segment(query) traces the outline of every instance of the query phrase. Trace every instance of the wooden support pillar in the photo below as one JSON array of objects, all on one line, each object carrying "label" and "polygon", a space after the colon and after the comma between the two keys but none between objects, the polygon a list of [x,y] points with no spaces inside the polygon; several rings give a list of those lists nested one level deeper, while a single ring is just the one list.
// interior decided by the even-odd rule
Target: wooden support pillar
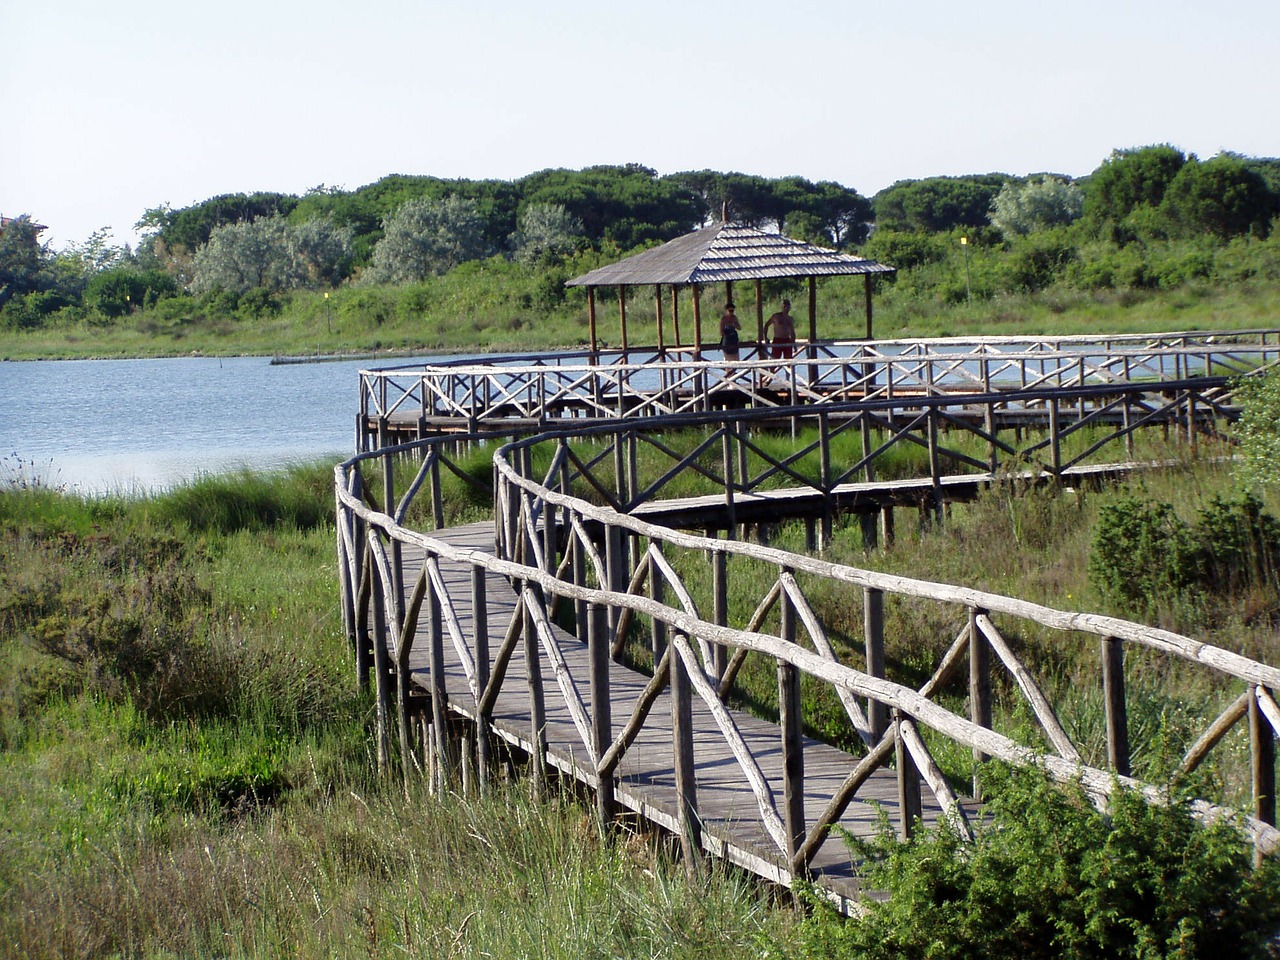
[{"label": "wooden support pillar", "polygon": [[627,316],[626,287],[622,285],[618,285],[618,295],[620,315],[620,323],[621,345],[623,353],[623,361],[626,362],[629,345]]},{"label": "wooden support pillar", "polygon": [[530,699],[531,745],[531,780],[535,796],[540,797],[545,793],[548,773],[547,759],[545,692],[544,694],[541,665],[541,653],[533,614],[528,607],[529,603],[539,603],[540,599],[534,592],[532,587],[525,583],[521,595],[523,618],[523,650],[526,668],[526,681]]},{"label": "wooden support pillar", "polygon": [[595,293],[595,289],[592,285],[587,287],[589,332],[591,352],[594,356],[598,351],[597,323]]},{"label": "wooden support pillar", "polygon": [[1101,641],[1103,684],[1106,718],[1108,760],[1113,772],[1120,776],[1129,776],[1131,771],[1124,670],[1124,654],[1122,641],[1113,637],[1105,637]]},{"label": "wooden support pillar", "polygon": [[443,791],[455,780],[456,768],[449,733],[444,652],[444,636],[442,616],[442,598],[438,595],[434,586],[427,581],[429,681],[430,685],[432,724],[434,732],[435,753],[438,766],[437,779]]},{"label": "wooden support pillar", "polygon": [[922,807],[919,772],[902,736],[901,726],[904,718],[899,710],[895,708],[893,712],[895,753],[899,802],[899,838],[904,841],[909,840],[922,816]]},{"label": "wooden support pillar", "polygon": [[[609,675],[610,651],[607,608],[599,604],[590,604],[588,616],[588,632],[589,680],[593,745],[597,756],[603,756],[612,744],[611,696]],[[596,794],[596,810],[602,826],[608,826],[615,820],[617,812],[613,776],[600,776]]]},{"label": "wooden support pillar", "polygon": [[865,318],[865,337],[868,341],[873,339],[873,315],[872,278],[872,274],[864,274]]},{"label": "wooden support pillar", "polygon": [[[673,649],[670,661],[671,710],[673,745],[673,761],[677,799],[681,849],[687,871],[696,875],[701,845],[701,826],[699,818],[695,766],[692,708],[692,685],[683,659]],[[681,635],[681,643],[688,641]]]},{"label": "wooden support pillar", "polygon": [[[656,557],[650,556],[648,574],[651,599],[656,603],[665,603],[665,579]],[[666,650],[667,644],[666,623],[660,619],[653,618],[651,624],[651,649],[654,665],[658,664]],[[652,549],[661,553],[661,541],[652,541],[650,545]]]},{"label": "wooden support pillar", "polygon": [[[864,635],[866,659],[866,672],[873,677],[885,679],[884,614],[883,590],[867,587],[864,591]],[[888,728],[888,709],[885,704],[869,698],[867,705],[867,714],[870,725],[872,742],[878,742]]]},{"label": "wooden support pillar", "polygon": [[679,289],[674,283],[671,287],[671,304],[672,310],[673,332],[676,347],[682,346],[682,342],[679,318]]},{"label": "wooden support pillar", "polygon": [[[804,769],[800,679],[800,671],[788,661],[777,660],[779,721],[781,731],[784,786],[783,820],[788,847],[787,852],[789,860],[794,864],[797,854],[805,840],[806,827],[804,811]],[[796,636],[796,612],[790,598],[784,594],[781,601],[781,634],[784,641],[794,645]]]},{"label": "wooden support pillar", "polygon": [[374,565],[372,584],[372,612],[374,629],[373,646],[373,657],[376,703],[376,755],[379,772],[386,772],[390,752],[389,729],[391,705],[394,698],[387,643],[388,631],[383,589]]},{"label": "wooden support pillar", "polygon": [[700,303],[700,291],[698,285],[691,285],[694,320],[694,353],[695,359],[701,359],[703,342],[702,335],[702,327]]},{"label": "wooden support pillar", "polygon": [[[808,280],[808,317],[809,329],[808,338],[809,342],[808,353],[811,360],[816,361],[817,357],[815,345],[817,341],[816,277],[810,276]],[[810,362],[808,369],[808,382],[813,386],[818,379],[818,368],[816,362]]]},{"label": "wooden support pillar", "polygon": [[[728,626],[728,593],[727,554],[722,550],[714,550],[711,554],[713,585],[713,621],[719,626]],[[713,644],[712,649],[712,658],[711,671],[717,681],[723,678],[727,663],[727,651],[723,644]]]},{"label": "wooden support pillar", "polygon": [[[972,723],[990,730],[992,722],[992,712],[989,645],[980,631],[977,620],[980,615],[985,615],[986,611],[980,608],[970,608],[969,615],[970,717]],[[979,772],[975,767],[973,789],[973,795],[976,800],[982,799]],[[975,748],[972,755],[978,766],[989,758],[985,753]]]},{"label": "wooden support pillar", "polygon": [[1276,822],[1276,777],[1275,768],[1276,754],[1275,735],[1258,702],[1257,688],[1251,691],[1248,703],[1251,744],[1251,765],[1255,816],[1263,822],[1274,826]]},{"label": "wooden support pillar", "polygon": [[663,309],[662,287],[660,283],[655,286],[655,302],[657,337],[657,344],[660,357],[664,356],[665,352],[665,343]]},{"label": "wooden support pillar", "polygon": [[757,359],[764,359],[765,354],[764,309],[762,279],[755,279],[755,307],[757,327],[756,337],[757,345]]},{"label": "wooden support pillar", "polygon": [[[471,583],[477,688],[483,693],[488,685],[491,672],[487,600],[486,570],[479,565],[471,567]],[[494,771],[490,732],[491,716],[489,711],[477,711],[476,748],[479,790],[482,795],[488,792],[491,785]]]}]

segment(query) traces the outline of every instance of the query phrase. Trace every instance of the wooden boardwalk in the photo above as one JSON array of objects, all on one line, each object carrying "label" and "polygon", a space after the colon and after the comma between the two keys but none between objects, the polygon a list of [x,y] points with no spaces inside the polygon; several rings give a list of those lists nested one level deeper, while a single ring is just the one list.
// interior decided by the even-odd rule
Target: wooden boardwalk
[{"label": "wooden boardwalk", "polygon": [[[693,733],[698,803],[703,847],[766,878],[788,884],[792,876],[766,830],[754,795],[705,702],[693,697]],[[668,831],[678,832],[678,800],[673,759],[670,687],[660,694],[641,732],[620,763],[615,781],[618,803]],[[585,785],[595,787],[595,771],[552,671],[543,665],[542,682],[546,706],[547,763]],[[492,713],[492,733],[529,754],[533,751],[529,692],[522,646],[517,644]],[[807,737],[803,749],[806,823],[816,822],[857,761],[854,756]],[[881,830],[884,815],[896,825],[900,812],[896,773],[882,766],[861,788],[839,823],[856,836],[869,837]],[[780,795],[783,783],[780,727],[737,710],[733,717],[768,781]],[[812,878],[837,898],[853,900],[859,888],[844,840],[832,834],[812,862]],[[628,718],[650,678],[610,660],[611,713],[617,728]],[[490,649],[497,650],[516,604],[516,593],[504,577],[487,574],[487,596]],[[446,682],[450,711],[475,723],[474,702],[462,664],[446,638]],[[467,564],[441,562],[441,571],[463,630],[469,634],[475,628],[470,608],[471,568]],[[561,653],[588,709],[592,713],[587,646],[556,627]],[[461,549],[494,551],[493,523],[481,522],[434,532],[430,535]],[[430,689],[426,627],[421,625],[409,659],[412,682],[425,691]],[[923,822],[935,823],[942,811],[926,789],[922,795]],[[405,549],[406,583],[412,581],[422,560]]]}]

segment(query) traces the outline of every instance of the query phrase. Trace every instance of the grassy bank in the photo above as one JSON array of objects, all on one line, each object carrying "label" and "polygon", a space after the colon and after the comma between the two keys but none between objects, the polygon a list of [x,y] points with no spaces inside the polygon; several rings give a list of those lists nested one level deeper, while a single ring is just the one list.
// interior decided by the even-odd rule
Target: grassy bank
[{"label": "grassy bank", "polygon": [[[920,917],[880,916],[890,926],[854,925],[817,911],[805,919],[729,868],[713,867],[692,878],[653,838],[631,831],[603,838],[587,809],[566,797],[534,805],[520,780],[508,781],[487,801],[416,794],[406,802],[398,778],[380,779],[371,754],[372,703],[356,692],[335,598],[329,467],[321,465],[278,476],[211,478],[154,498],[84,500],[36,487],[0,492],[0,816],[0,942],[6,955],[40,957],[304,956],[835,957],[958,955],[987,945],[989,957],[1062,955],[1050,915],[1028,914],[1016,928],[1041,951],[973,923],[948,955],[902,938]],[[1274,905],[1257,887],[1280,889],[1271,873],[1251,874],[1243,847],[1227,833],[1202,842],[1176,807],[1167,819],[1101,818],[1068,796],[1077,860],[1108,843],[1134,867],[1121,889],[1142,885],[1207,917],[1192,929],[1176,909],[1154,919],[1063,866],[1061,885],[1003,884],[978,896],[992,927],[1025,896],[1043,902],[1084,896],[1077,956],[1212,956],[1170,948],[1168,929],[1225,943],[1212,918],[1247,919],[1256,956]],[[945,532],[901,530],[896,546],[879,554],[861,551],[855,528],[842,529],[834,551],[839,560],[1014,592],[1061,606],[1107,606],[1086,575],[1092,531],[1105,504],[1128,492],[1168,499],[1189,516],[1235,480],[1221,467],[1189,462],[1184,469],[1138,481],[1130,490],[1012,497],[1000,493],[953,512]],[[1134,737],[1144,772],[1158,773],[1207,702],[1204,691],[1154,667],[1135,681],[1143,706]],[[1245,592],[1159,614],[1228,646],[1275,662],[1274,596]],[[1064,719],[1074,734],[1099,719],[1091,661],[1039,636],[1014,637],[1072,709]],[[956,631],[907,605],[889,605],[892,669],[910,676]],[[1014,784],[1008,806],[1033,811],[1022,838],[1049,836],[1068,812],[1033,785]],[[944,843],[916,848],[925,865],[906,870],[896,852],[881,857],[903,892],[927,889],[917,879],[943,861]],[[846,598],[832,592],[818,611],[853,648],[860,633]],[[1161,947],[1138,952],[1134,930],[1151,930]],[[1014,858],[1043,865],[1046,852],[1020,848]],[[938,749],[945,766],[958,771],[965,758]],[[782,528],[776,542],[795,545],[802,531]],[[819,727],[826,707],[811,700],[805,707]],[[764,669],[752,682],[768,691],[777,681]],[[744,604],[753,587],[743,581],[731,602]],[[1204,882],[1177,887],[1188,874]]]},{"label": "grassy bank", "polygon": [[[339,287],[328,295],[306,291],[263,298],[175,298],[111,321],[68,318],[29,330],[0,327],[0,357],[8,359],[214,355],[290,355],[518,352],[580,346],[589,342],[586,296],[580,288],[564,288],[564,281],[598,264],[601,255],[593,254],[556,268],[539,269],[499,259],[467,263],[440,277],[399,287]],[[1036,292],[1004,293],[967,300],[938,295],[936,281],[917,283],[909,272],[896,283],[878,282],[873,305],[876,338],[995,335],[1076,334],[1235,329],[1275,326],[1280,318],[1280,282],[1260,274],[1231,282],[1190,281],[1169,288],[1082,290],[1059,284]],[[826,340],[865,336],[864,284],[858,277],[818,281],[818,334]],[[633,291],[629,308],[630,343],[656,344],[652,290]],[[620,344],[616,297],[607,290],[600,297],[598,322],[601,341]],[[803,282],[770,281],[765,288],[767,317],[783,295],[795,299],[802,318],[807,295]],[[711,342],[721,294],[717,289],[703,293],[704,341]],[[748,340],[754,338],[754,295],[744,283],[737,292]],[[691,342],[692,303],[686,290],[682,292],[682,338]],[[667,343],[674,341],[669,301],[664,308]]]},{"label": "grassy bank", "polygon": [[213,479],[145,500],[82,500],[37,487],[0,494],[0,821],[0,954],[17,957],[538,956],[739,956],[785,934],[792,917],[771,907],[766,894],[733,872],[715,870],[695,881],[638,833],[606,844],[585,808],[565,800],[535,806],[517,780],[486,801],[416,796],[406,803],[399,781],[379,778],[370,751],[371,701],[357,694],[336,606],[328,466],[281,476]]}]

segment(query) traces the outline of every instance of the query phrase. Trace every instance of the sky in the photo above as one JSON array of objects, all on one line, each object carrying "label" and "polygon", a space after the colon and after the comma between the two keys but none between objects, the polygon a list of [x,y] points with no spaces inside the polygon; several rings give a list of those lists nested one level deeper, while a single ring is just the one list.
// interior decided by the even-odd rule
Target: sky
[{"label": "sky", "polygon": [[227,0],[213,5],[160,0],[0,0],[0,130],[0,215],[28,214],[49,228],[42,236],[58,250],[108,226],[116,243],[137,242],[133,226],[151,207],[182,208],[223,193],[275,191],[300,195],[321,184],[351,190],[394,173],[473,179],[515,179],[544,168],[639,163],[666,174],[694,168],[836,181],[869,196],[900,179],[989,172],[1087,175],[1115,149],[1167,142],[1204,159],[1225,149],[1260,158],[1280,156],[1279,2],[1264,0],[1214,4],[1181,0],[1078,0],[1074,3],[900,1],[881,5],[810,0],[649,0],[641,5],[579,0],[437,2],[433,0]]}]

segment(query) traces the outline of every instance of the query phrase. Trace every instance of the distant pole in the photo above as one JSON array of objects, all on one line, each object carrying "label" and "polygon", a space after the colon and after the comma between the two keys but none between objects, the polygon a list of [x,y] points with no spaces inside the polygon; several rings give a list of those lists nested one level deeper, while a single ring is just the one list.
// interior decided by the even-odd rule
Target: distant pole
[{"label": "distant pole", "polygon": [[329,292],[325,290],[324,295],[326,310],[327,331],[330,335],[332,332],[332,328],[331,317],[332,311]]},{"label": "distant pole", "polygon": [[971,309],[971,292],[969,263],[968,244],[968,237],[963,235],[960,239],[960,243],[963,249],[966,280],[966,301],[967,307]]}]

